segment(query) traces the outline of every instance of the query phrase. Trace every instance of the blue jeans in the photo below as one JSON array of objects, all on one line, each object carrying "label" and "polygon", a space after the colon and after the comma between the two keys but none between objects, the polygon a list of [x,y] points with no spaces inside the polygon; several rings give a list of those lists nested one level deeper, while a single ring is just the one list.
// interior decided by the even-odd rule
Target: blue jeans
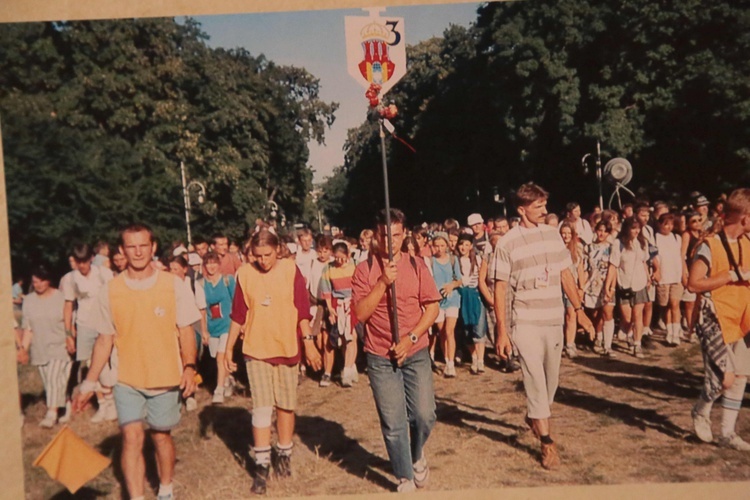
[{"label": "blue jeans", "polygon": [[413,479],[413,463],[422,458],[422,451],[436,420],[433,382],[429,352],[426,347],[405,360],[402,366],[398,367],[390,359],[374,355],[370,353],[366,354],[369,378],[379,416],[387,452],[395,475],[397,479]]}]

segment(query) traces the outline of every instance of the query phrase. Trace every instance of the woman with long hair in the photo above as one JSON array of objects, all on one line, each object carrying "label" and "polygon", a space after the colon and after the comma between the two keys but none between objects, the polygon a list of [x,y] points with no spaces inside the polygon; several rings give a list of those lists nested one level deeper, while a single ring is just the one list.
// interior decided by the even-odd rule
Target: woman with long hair
[{"label": "woman with long hair", "polygon": [[[688,267],[691,262],[697,246],[706,235],[702,228],[702,219],[700,214],[696,212],[690,212],[686,214],[686,229],[681,236],[681,257]],[[695,321],[694,314],[697,297],[695,293],[690,292],[686,286],[681,299],[683,305],[684,311],[685,328],[690,342],[693,343],[697,341],[697,337],[694,331],[694,327]]]},{"label": "woman with long hair", "polygon": [[[265,494],[272,460],[271,433],[273,409],[276,408],[277,443],[273,467],[278,477],[289,477],[291,473],[291,458],[294,429],[294,412],[297,402],[298,364],[304,354],[308,365],[316,371],[321,368],[321,359],[312,339],[310,323],[311,318],[308,293],[304,278],[293,260],[281,258],[279,237],[267,230],[261,230],[252,236],[249,247],[255,262],[241,266],[238,271],[226,352],[231,353],[243,326],[245,330],[242,348],[253,398],[252,425],[255,466],[252,491],[257,494]],[[229,354],[225,359],[227,372],[236,372],[237,365]]]},{"label": "woman with long hair", "polygon": [[459,292],[461,297],[460,314],[469,349],[472,359],[470,370],[474,375],[485,372],[484,362],[485,346],[487,331],[486,309],[483,304],[479,289],[479,272],[482,262],[482,258],[476,251],[474,245],[474,236],[464,233],[458,236],[457,247],[461,272],[461,285]]},{"label": "woman with long hair", "polygon": [[455,328],[458,318],[460,303],[460,296],[457,290],[461,285],[461,273],[458,260],[449,250],[448,235],[444,232],[437,232],[433,238],[433,248],[434,252],[431,259],[431,268],[434,279],[442,298],[439,304],[439,314],[436,320],[441,342],[441,347],[446,363],[443,375],[448,379],[456,376],[454,360],[456,352]]},{"label": "woman with long hair", "polygon": [[[573,264],[573,274],[578,286],[579,297],[582,301],[583,295],[583,285],[586,280],[585,272],[583,266],[583,246],[578,237],[574,223],[566,219],[560,224],[559,231],[562,239],[571,256]],[[575,343],[575,338],[577,330],[576,310],[572,306],[571,302],[565,293],[563,293],[563,300],[565,308],[565,314],[564,333],[565,343],[563,352],[570,359],[576,358],[578,355]]]},{"label": "woman with long hair", "polygon": [[[642,233],[641,223],[633,216],[624,220],[617,241],[613,243],[610,259],[610,264],[605,285],[605,301],[609,301],[612,297],[612,290],[617,286],[615,295],[619,304],[621,316],[620,330],[627,335],[628,344],[632,344],[632,355],[638,358],[644,358],[641,343],[644,328],[643,313],[645,303],[649,301],[648,291],[649,279],[648,261],[649,257],[648,245]],[[630,332],[632,328],[632,338]]]}]

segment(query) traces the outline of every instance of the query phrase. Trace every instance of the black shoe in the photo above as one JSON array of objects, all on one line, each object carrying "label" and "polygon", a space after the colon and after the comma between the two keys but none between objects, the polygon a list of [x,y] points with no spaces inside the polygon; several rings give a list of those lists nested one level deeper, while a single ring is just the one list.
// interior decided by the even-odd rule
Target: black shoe
[{"label": "black shoe", "polygon": [[281,454],[277,454],[274,466],[274,469],[276,476],[281,478],[290,477],[292,473],[291,468],[291,456]]},{"label": "black shoe", "polygon": [[520,362],[519,362],[517,357],[515,356],[511,356],[506,365],[506,372],[508,373],[512,373],[520,370],[521,368]]},{"label": "black shoe", "polygon": [[253,478],[253,483],[251,488],[251,492],[258,495],[262,495],[266,494],[267,488],[267,483],[269,475],[269,467],[267,466],[256,465]]}]

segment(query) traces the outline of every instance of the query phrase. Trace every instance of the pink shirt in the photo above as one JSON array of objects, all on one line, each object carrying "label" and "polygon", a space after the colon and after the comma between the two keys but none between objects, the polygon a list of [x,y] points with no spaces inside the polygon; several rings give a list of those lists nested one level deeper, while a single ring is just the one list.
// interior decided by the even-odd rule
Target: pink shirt
[{"label": "pink shirt", "polygon": [[[441,297],[423,259],[417,258],[412,261],[407,253],[402,253],[397,265],[396,297],[399,331],[401,337],[408,335],[417,324],[423,313],[422,308],[426,304],[439,301]],[[366,352],[383,357],[389,357],[389,350],[392,343],[391,322],[387,301],[388,294],[384,294],[380,302],[366,324],[366,333],[364,347]],[[367,260],[360,263],[356,268],[352,281],[353,300],[355,304],[366,297],[372,290],[382,274],[381,265],[377,259],[373,258],[371,269]],[[409,352],[409,356],[428,346],[428,335],[423,334]]]}]

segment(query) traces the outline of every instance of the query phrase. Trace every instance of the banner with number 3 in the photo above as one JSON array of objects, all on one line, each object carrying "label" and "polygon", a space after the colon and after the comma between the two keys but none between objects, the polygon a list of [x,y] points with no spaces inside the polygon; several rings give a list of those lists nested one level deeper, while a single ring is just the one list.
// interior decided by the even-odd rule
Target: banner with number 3
[{"label": "banner with number 3", "polygon": [[363,88],[369,88],[371,84],[377,84],[381,86],[380,94],[383,95],[406,74],[406,57],[403,18],[381,17],[371,11],[371,16],[345,16],[346,47],[348,72]]}]

